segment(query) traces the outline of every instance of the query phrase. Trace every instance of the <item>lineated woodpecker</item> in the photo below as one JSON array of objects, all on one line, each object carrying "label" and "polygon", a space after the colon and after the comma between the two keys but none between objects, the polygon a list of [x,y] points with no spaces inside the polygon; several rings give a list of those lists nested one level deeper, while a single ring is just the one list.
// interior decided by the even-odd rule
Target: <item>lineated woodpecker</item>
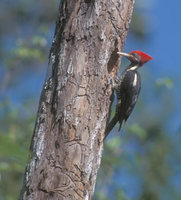
[{"label": "lineated woodpecker", "polygon": [[138,72],[137,71],[138,68],[142,66],[147,62],[152,59],[152,57],[141,51],[136,50],[129,53],[117,52],[118,54],[126,57],[131,62],[129,66],[124,70],[120,77],[115,80],[113,84],[113,88],[116,92],[117,96],[117,100],[116,111],[115,115],[108,125],[105,132],[105,137],[106,137],[116,124],[118,121],[120,125],[119,130],[120,131],[123,121],[126,122],[133,109],[135,105],[140,92],[141,86],[141,78]]}]

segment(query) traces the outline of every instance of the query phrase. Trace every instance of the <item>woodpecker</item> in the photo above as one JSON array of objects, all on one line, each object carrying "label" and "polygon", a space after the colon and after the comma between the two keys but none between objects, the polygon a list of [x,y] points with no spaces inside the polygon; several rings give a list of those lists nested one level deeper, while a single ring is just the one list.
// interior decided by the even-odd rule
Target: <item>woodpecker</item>
[{"label": "woodpecker", "polygon": [[117,102],[115,115],[108,125],[105,132],[105,138],[113,128],[116,124],[118,121],[120,125],[118,132],[119,131],[120,131],[123,121],[126,122],[134,107],[138,98],[140,92],[141,86],[141,78],[138,72],[137,73],[137,69],[144,65],[145,63],[152,59],[152,57],[141,51],[136,50],[129,53],[117,52],[117,54],[124,56],[130,61],[130,65],[124,70],[120,77],[121,78],[116,78],[115,82],[113,84],[113,88],[116,92],[117,98]]}]

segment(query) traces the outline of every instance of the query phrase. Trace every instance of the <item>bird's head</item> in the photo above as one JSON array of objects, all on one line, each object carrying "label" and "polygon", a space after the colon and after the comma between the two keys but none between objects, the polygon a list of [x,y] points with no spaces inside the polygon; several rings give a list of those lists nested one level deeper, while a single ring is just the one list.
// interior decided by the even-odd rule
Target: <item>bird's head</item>
[{"label": "bird's head", "polygon": [[141,51],[137,50],[135,51],[133,51],[129,53],[117,52],[118,54],[124,56],[128,59],[129,59],[131,63],[135,64],[139,64],[137,65],[141,66],[150,60],[153,59],[152,57]]}]

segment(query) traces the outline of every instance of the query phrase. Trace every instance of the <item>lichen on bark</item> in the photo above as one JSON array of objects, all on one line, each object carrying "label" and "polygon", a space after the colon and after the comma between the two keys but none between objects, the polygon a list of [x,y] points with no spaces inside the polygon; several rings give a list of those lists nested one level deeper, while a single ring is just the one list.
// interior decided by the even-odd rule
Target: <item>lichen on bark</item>
[{"label": "lichen on bark", "polygon": [[26,200],[63,199],[91,199],[93,194],[96,180],[97,172],[100,165],[103,146],[104,132],[111,102],[110,97],[112,93],[110,79],[118,72],[120,60],[116,52],[123,49],[128,29],[134,2],[133,0],[102,0],[92,1],[78,0],[74,1],[68,0],[62,0],[60,4],[56,25],[55,33],[50,54],[50,62],[51,72],[44,85],[40,100],[36,123],[31,146],[31,157],[26,169],[24,183],[20,198]]}]

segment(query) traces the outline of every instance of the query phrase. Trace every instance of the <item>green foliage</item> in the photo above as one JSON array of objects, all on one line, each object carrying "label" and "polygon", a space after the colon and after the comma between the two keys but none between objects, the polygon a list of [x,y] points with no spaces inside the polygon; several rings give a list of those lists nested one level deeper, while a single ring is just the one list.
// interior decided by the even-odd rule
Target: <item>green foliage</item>
[{"label": "green foliage", "polygon": [[122,200],[130,200],[126,197],[125,196],[125,195],[122,190],[117,190],[116,193],[116,198]]},{"label": "green foliage", "polygon": [[146,132],[142,127],[137,124],[134,124],[128,127],[128,131],[138,136],[139,138],[139,139],[143,140],[147,137],[147,133]]},{"label": "green foliage", "polygon": [[[14,158],[12,159],[18,161],[16,164],[18,170],[20,169],[21,171],[25,167],[21,168],[20,167],[24,166],[27,160],[27,153],[28,153],[25,149],[21,148],[21,146],[14,140],[16,139],[11,138],[11,137],[10,133],[9,135],[0,134],[0,158],[6,157],[6,159],[9,159]],[[5,169],[4,166],[7,166],[5,165],[0,163],[0,171],[2,168]],[[20,166],[18,168],[18,164],[19,162]],[[7,168],[8,170],[8,167]]]},{"label": "green foliage", "polygon": [[27,48],[22,46],[22,47],[17,48],[14,52],[15,56],[16,56],[20,59],[40,59],[42,56],[41,52],[37,49],[35,48]]},{"label": "green foliage", "polygon": [[141,14],[137,12],[133,12],[133,17],[130,25],[130,29],[134,35],[136,35],[138,38],[143,39],[145,35],[145,22],[144,18]]},{"label": "green foliage", "polygon": [[[31,93],[32,88],[26,88],[29,93],[28,98],[20,89],[23,85],[27,85],[26,81],[31,77],[26,77],[27,72],[35,68],[36,74],[41,72],[37,70],[44,67],[41,66],[47,66],[48,60],[48,53],[53,35],[52,29],[55,22],[58,8],[59,0],[54,0],[50,1],[46,0],[35,1],[29,0],[17,0],[10,3],[7,1],[0,1],[1,15],[1,26],[0,39],[1,43],[0,50],[0,58],[1,62],[0,75],[1,79],[0,80],[0,199],[5,200],[15,200],[19,198],[20,190],[22,186],[22,181],[26,163],[28,158],[28,154],[31,138],[33,131],[39,95],[38,93],[34,94]],[[23,76],[26,80],[22,81]],[[36,2],[36,9],[34,6]],[[34,80],[32,76],[32,83]],[[44,72],[47,69],[43,69]]]},{"label": "green foliage", "polygon": [[172,79],[171,79],[167,77],[165,77],[157,79],[156,84],[157,87],[161,87],[165,86],[166,88],[171,89],[174,87],[174,83],[173,83]]},{"label": "green foliage", "polygon": [[25,113],[23,113],[23,116],[17,108],[13,108],[13,104],[12,104],[7,100],[3,100],[0,105],[0,178],[1,176],[0,183],[0,199],[10,199],[14,200],[18,198],[21,187],[22,182],[22,178],[27,160],[28,156],[28,148],[30,144],[30,140],[33,129],[33,125],[32,127],[31,124],[34,120],[34,116],[33,118]]}]

